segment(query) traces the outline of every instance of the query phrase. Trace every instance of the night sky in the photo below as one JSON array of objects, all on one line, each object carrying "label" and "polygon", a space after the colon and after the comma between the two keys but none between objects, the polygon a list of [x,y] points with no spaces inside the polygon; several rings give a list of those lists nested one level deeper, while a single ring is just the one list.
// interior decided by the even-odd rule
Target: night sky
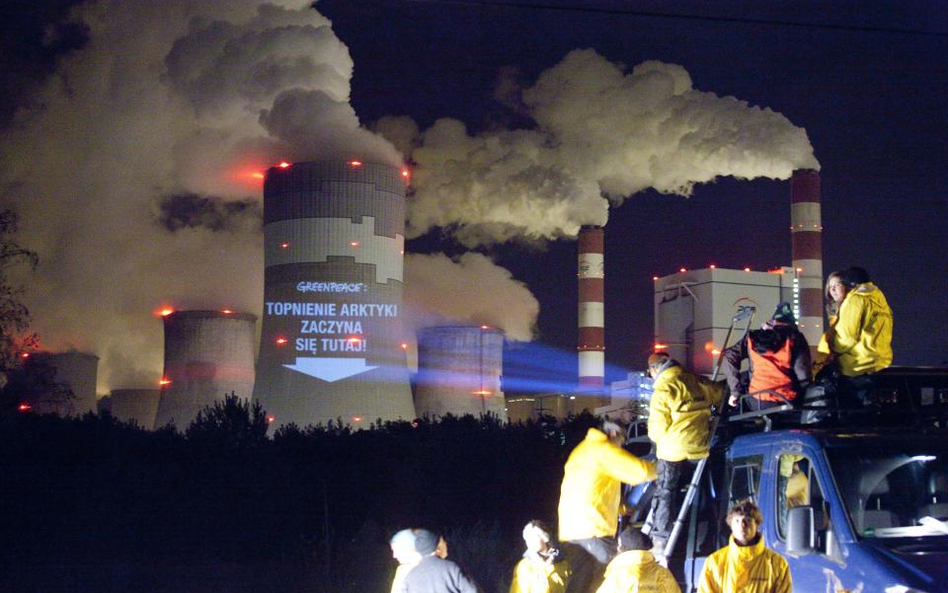
[{"label": "night sky", "polygon": [[[822,167],[823,273],[857,264],[866,268],[887,297],[895,315],[895,365],[948,363],[948,311],[944,296],[948,264],[942,232],[948,213],[944,187],[948,166],[948,11],[941,2],[755,2],[483,1],[322,0],[317,5],[354,58],[351,104],[365,125],[387,115],[409,115],[424,129],[443,116],[465,121],[471,134],[498,128],[530,128],[533,122],[498,102],[493,96],[502,70],[528,85],[572,50],[590,47],[609,60],[631,66],[649,59],[683,65],[699,90],[735,97],[780,113],[806,131]],[[790,264],[789,181],[722,179],[696,187],[690,199],[645,190],[611,211],[606,231],[606,338],[610,380],[618,379],[622,371],[642,368],[652,342],[652,276],[708,266],[761,269]],[[14,108],[27,103],[33,90],[54,68],[56,58],[84,45],[82,26],[61,27],[54,43],[42,44],[44,28],[63,19],[65,3],[7,2],[1,19],[4,55],[2,121],[6,125]],[[496,262],[530,287],[540,304],[536,341],[574,355],[576,328],[575,241],[556,240],[541,247],[507,244],[486,248]],[[408,243],[408,251],[458,254],[466,250],[441,231],[434,231]],[[576,373],[573,361],[564,371],[564,376]]]}]

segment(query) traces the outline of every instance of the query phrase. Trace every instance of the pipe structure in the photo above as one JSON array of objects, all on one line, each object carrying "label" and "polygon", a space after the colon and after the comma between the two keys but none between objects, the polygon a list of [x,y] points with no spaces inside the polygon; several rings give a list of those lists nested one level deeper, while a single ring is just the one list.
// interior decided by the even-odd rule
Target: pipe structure
[{"label": "pipe structure", "polygon": [[578,407],[592,410],[596,405],[604,405],[609,402],[604,398],[605,382],[604,297],[604,229],[600,226],[587,225],[580,228],[578,239],[578,377],[579,394],[585,395]]},{"label": "pipe structure", "polygon": [[792,265],[796,274],[793,303],[800,330],[806,338],[813,354],[824,329],[823,316],[823,293],[821,199],[821,187],[819,171],[810,169],[800,169],[793,172],[791,179],[791,213]]}]

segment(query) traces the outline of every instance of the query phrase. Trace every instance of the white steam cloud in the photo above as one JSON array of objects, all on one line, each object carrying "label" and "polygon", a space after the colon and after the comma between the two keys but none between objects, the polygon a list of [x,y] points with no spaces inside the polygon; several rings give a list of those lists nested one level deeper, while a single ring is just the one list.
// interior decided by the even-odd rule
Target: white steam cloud
[{"label": "white steam cloud", "polygon": [[0,202],[17,210],[22,219],[20,242],[39,253],[42,262],[36,275],[24,279],[30,288],[26,300],[45,348],[90,350],[100,356],[99,389],[155,386],[162,368],[162,324],[152,313],[165,304],[180,308],[229,308],[259,313],[262,301],[263,261],[259,209],[261,183],[253,174],[282,159],[358,158],[400,166],[402,158],[390,143],[363,128],[348,101],[353,64],[346,46],[335,35],[328,20],[301,0],[230,0],[214,2],[195,0],[101,0],[80,5],[73,17],[89,26],[88,46],[68,56],[33,103],[42,107],[20,113],[5,134],[0,161]]},{"label": "white steam cloud", "polygon": [[[819,168],[805,131],[782,115],[734,98],[695,90],[687,72],[680,66],[651,61],[636,65],[630,73],[589,49],[571,51],[560,63],[542,73],[534,85],[521,91],[522,108],[537,122],[534,130],[500,130],[471,136],[461,121],[442,118],[420,135],[421,145],[410,153],[417,166],[413,173],[414,198],[409,207],[410,236],[420,235],[435,227],[452,227],[461,243],[470,246],[501,242],[517,236],[540,240],[575,236],[582,224],[605,224],[610,201],[617,205],[630,195],[648,188],[669,194],[690,195],[695,184],[709,182],[720,176],[787,179],[795,168]],[[412,145],[405,138],[412,125],[404,120],[388,119],[376,128],[398,141],[400,148]],[[508,103],[512,92],[506,87],[502,92]]]}]

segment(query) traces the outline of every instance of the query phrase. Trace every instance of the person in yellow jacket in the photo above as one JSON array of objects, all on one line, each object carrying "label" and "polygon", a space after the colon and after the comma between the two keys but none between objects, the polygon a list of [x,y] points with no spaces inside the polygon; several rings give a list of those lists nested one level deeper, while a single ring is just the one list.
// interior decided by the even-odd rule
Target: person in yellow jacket
[{"label": "person in yellow jacket", "polygon": [[757,530],[763,518],[758,507],[749,499],[737,503],[730,508],[726,520],[732,532],[728,546],[716,551],[706,559],[698,587],[698,593],[792,593],[792,581],[788,563],[781,555],[765,546],[762,535]]},{"label": "person in yellow jacket", "polygon": [[709,429],[712,406],[720,407],[726,390],[723,383],[714,383],[707,379],[687,372],[665,352],[658,352],[648,358],[648,372],[654,378],[653,393],[650,400],[648,427],[648,436],[656,445],[657,469],[658,479],[652,501],[649,535],[655,543],[657,552],[663,550],[682,501],[682,486],[688,483],[699,460],[708,456],[710,436]]},{"label": "person in yellow jacket", "polygon": [[606,570],[603,583],[596,593],[680,593],[680,588],[671,572],[657,562],[650,550],[653,546],[653,541],[639,530],[627,527],[619,534],[618,541],[619,554],[611,561]]},{"label": "person in yellow jacket", "polygon": [[835,322],[825,333],[826,342],[835,366],[841,376],[836,379],[836,388],[840,395],[862,401],[873,385],[871,375],[891,365],[893,357],[891,343],[893,327],[893,314],[882,291],[872,283],[868,273],[863,268],[853,267],[842,272],[838,278],[844,292]]},{"label": "person in yellow jacket", "polygon": [[559,549],[553,543],[550,529],[542,522],[537,520],[532,520],[524,527],[522,535],[526,545],[526,551],[515,569],[509,593],[564,593],[570,573],[569,563]]},{"label": "person in yellow jacket", "polygon": [[620,425],[608,421],[603,423],[602,430],[590,428],[584,440],[573,449],[565,465],[558,509],[559,539],[565,544],[564,550],[573,572],[567,587],[567,593],[595,591],[606,565],[616,552],[615,534],[617,528],[621,483],[636,485],[656,478],[655,464],[640,459],[622,448],[625,432]]}]

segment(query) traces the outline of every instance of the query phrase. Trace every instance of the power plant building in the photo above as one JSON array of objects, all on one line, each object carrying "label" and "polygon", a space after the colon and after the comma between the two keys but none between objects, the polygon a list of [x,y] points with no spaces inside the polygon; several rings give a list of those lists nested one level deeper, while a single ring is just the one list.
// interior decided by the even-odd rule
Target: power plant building
[{"label": "power plant building", "polygon": [[36,352],[29,357],[25,364],[42,373],[50,372],[52,381],[61,384],[72,392],[72,397],[58,395],[53,393],[37,394],[34,400],[29,402],[33,412],[41,414],[52,413],[62,416],[75,416],[97,411],[96,384],[99,358],[91,353],[75,352]]},{"label": "power plant building", "polygon": [[[799,291],[799,282],[793,268],[783,267],[766,272],[713,268],[686,271],[659,278],[654,281],[655,350],[666,350],[672,357],[699,374],[711,375],[715,361],[719,355],[729,326],[738,306],[752,306],[756,308],[752,329],[769,319],[777,305],[784,301],[793,303]],[[736,326],[730,344],[734,343],[746,326],[746,320]]]},{"label": "power plant building", "polygon": [[164,369],[161,381],[161,393],[154,426],[160,428],[172,421],[179,430],[186,429],[202,409],[221,401],[232,393],[244,399],[251,398],[254,381],[255,315],[227,310],[217,311],[201,310],[197,311],[174,311],[164,316]]},{"label": "power plant building", "polygon": [[469,414],[477,416],[491,414],[503,420],[507,418],[504,394],[502,388],[504,334],[501,330],[485,326],[441,326],[421,329],[418,334],[418,371],[415,381],[415,408],[419,417],[439,418],[447,414],[458,416]]},{"label": "power plant building", "polygon": [[377,163],[327,162],[284,163],[267,171],[264,184],[264,217],[265,267],[264,306],[254,398],[260,401],[277,424],[295,423],[301,426],[339,420],[353,426],[380,420],[414,419],[415,415],[404,346],[408,341],[400,319],[402,306],[406,171]]},{"label": "power plant building", "polygon": [[110,412],[112,416],[123,422],[134,422],[146,430],[154,430],[161,391],[160,389],[115,389],[110,392]]}]

